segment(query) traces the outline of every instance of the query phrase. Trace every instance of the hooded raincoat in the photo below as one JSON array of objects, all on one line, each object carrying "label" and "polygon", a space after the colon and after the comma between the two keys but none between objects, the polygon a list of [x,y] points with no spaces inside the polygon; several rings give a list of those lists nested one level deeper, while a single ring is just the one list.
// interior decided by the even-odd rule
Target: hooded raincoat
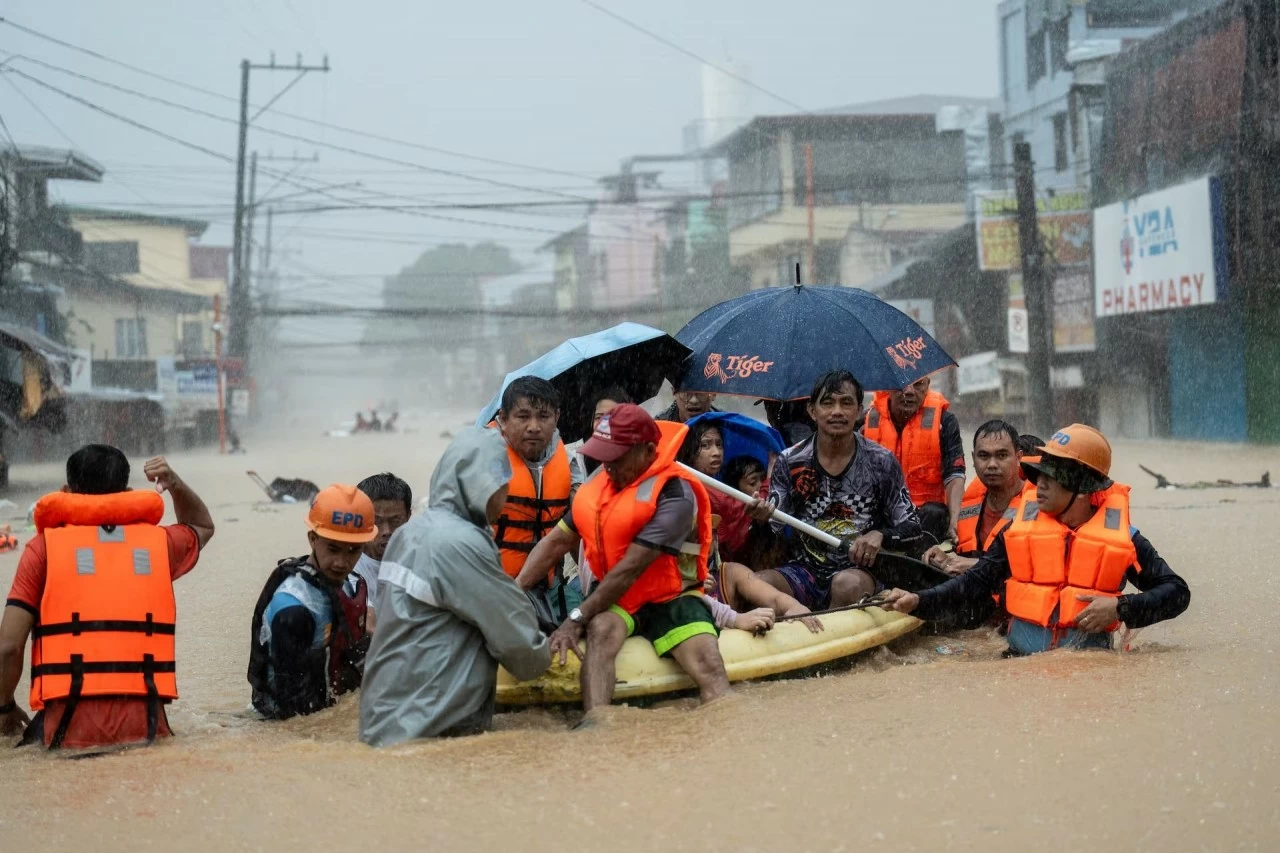
[{"label": "hooded raincoat", "polygon": [[499,663],[519,679],[533,679],[550,666],[549,640],[539,630],[530,600],[503,571],[484,509],[490,497],[510,481],[512,473],[504,441],[497,431],[473,428],[459,435],[444,453],[432,477],[428,509],[397,531],[386,550],[379,579],[378,627],[367,655],[360,710],[360,739],[370,745],[385,746],[416,738],[475,733],[490,727],[493,715],[497,668]]}]

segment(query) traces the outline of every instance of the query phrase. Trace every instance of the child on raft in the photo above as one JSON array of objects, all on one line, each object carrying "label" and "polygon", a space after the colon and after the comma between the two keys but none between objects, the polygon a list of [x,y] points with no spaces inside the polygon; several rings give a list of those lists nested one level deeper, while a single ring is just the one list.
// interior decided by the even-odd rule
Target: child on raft
[{"label": "child on raft", "polygon": [[[820,620],[809,615],[811,611],[791,596],[776,589],[758,578],[748,566],[731,560],[730,555],[745,546],[752,522],[739,501],[712,489],[707,489],[713,515],[714,534],[713,549],[705,591],[719,628],[733,627],[758,633],[769,630],[778,617],[800,617],[810,631],[817,633],[823,630]],[[723,437],[715,423],[699,422],[691,428],[678,457],[679,461],[706,475],[717,476],[723,465]],[[729,482],[748,494],[756,494],[763,484],[764,470],[757,460],[746,457],[736,457],[730,462],[738,476]],[[756,609],[741,614],[737,609],[750,605]]]}]

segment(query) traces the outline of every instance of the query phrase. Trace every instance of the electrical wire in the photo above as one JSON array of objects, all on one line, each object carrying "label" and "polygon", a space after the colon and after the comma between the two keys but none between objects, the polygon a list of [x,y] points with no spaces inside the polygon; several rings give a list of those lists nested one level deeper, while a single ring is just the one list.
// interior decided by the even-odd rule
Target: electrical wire
[{"label": "electrical wire", "polygon": [[[414,169],[428,173],[456,178],[502,188],[549,195],[571,199],[583,203],[590,203],[593,199],[513,183],[407,161],[271,128],[258,126],[258,132],[363,158]],[[239,125],[238,119],[213,113],[76,72],[22,56],[24,60],[108,89],[222,123]],[[4,73],[16,74],[44,87],[59,91],[43,80],[11,66]]]},{"label": "electrical wire", "polygon": [[[593,175],[490,158],[458,151],[395,138],[367,131],[355,129],[274,109],[275,115],[316,126],[387,143],[457,158],[514,168],[522,171],[537,172],[572,177],[592,179]],[[0,17],[0,25],[7,25],[31,36],[61,47],[157,80],[191,91],[238,105],[238,98],[207,89],[130,64],[93,50],[76,45],[22,25],[8,18]]]},{"label": "electrical wire", "polygon": [[750,80],[730,70],[709,61],[695,53],[591,0],[579,0],[584,4],[609,17],[688,57],[746,85],[802,113],[809,113],[810,111],[797,103],[757,84]]}]

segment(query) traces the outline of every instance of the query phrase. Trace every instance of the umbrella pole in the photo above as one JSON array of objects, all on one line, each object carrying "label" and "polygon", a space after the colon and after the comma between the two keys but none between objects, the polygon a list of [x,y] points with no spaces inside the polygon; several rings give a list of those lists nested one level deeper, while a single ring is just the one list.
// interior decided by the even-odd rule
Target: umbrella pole
[{"label": "umbrella pole", "polygon": [[[776,509],[775,508],[772,518],[832,547],[841,546],[841,540],[834,536]],[[682,463],[676,463],[683,469],[709,488],[714,489],[745,504],[749,504],[755,499],[739,490]]]}]

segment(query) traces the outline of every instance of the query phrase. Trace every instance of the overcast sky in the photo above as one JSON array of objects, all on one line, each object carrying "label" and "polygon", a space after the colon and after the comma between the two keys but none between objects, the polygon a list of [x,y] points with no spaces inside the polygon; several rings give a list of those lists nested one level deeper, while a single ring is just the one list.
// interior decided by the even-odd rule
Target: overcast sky
[{"label": "overcast sky", "polygon": [[[118,2],[5,0],[4,18],[58,39],[234,99],[238,93],[240,60],[293,62],[298,51],[312,64],[327,53],[332,71],[305,77],[276,103],[279,111],[517,165],[498,165],[409,148],[309,125],[268,112],[255,125],[412,163],[392,164],[252,131],[249,146],[265,155],[319,154],[317,163],[262,163],[278,173],[298,168],[286,182],[260,175],[259,191],[293,198],[281,204],[332,204],[334,195],[375,205],[468,201],[556,200],[554,196],[429,173],[415,165],[583,197],[628,154],[680,151],[683,128],[700,115],[700,63],[577,0],[477,2],[285,0],[181,0]],[[784,3],[755,0],[599,0],[600,4],[711,62],[745,62],[753,83],[809,109],[923,93],[989,97],[998,93],[997,31],[994,0],[792,0]],[[77,147],[109,170],[102,186],[55,184],[61,200],[198,216],[213,223],[203,242],[229,244],[234,182],[232,165],[104,116],[21,77],[6,73],[0,87],[0,113],[17,142]],[[489,238],[508,244],[525,262],[553,232],[573,227],[577,212],[550,206],[525,216],[480,212],[440,212],[493,225],[469,225],[394,212],[347,211],[280,216],[275,233],[289,293],[364,302],[378,293],[382,276],[395,272],[435,242]],[[236,126],[148,102],[22,59],[8,66],[155,129],[232,158],[235,154]],[[232,119],[236,103],[185,90],[34,37],[9,26],[0,26],[0,61],[16,54]],[[263,103],[294,78],[289,72],[253,72],[250,101]],[[362,185],[304,198],[296,181]],[[755,91],[752,112],[780,114],[796,110]],[[317,274],[331,276],[327,286],[315,287]]]}]

